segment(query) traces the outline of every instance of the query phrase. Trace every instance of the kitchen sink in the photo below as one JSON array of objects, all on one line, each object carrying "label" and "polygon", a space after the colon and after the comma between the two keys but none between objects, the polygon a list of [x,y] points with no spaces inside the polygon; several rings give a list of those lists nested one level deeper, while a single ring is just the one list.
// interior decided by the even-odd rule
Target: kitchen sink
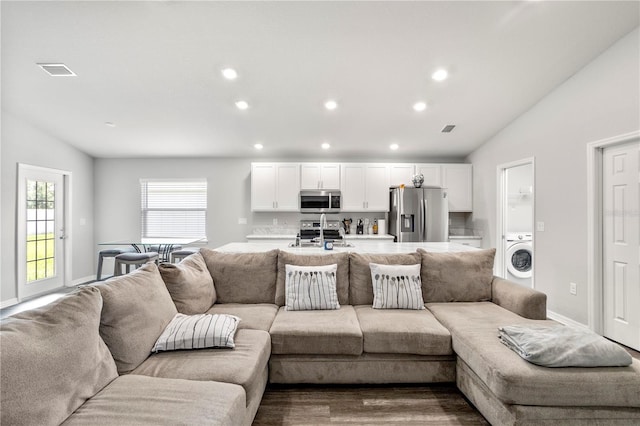
[{"label": "kitchen sink", "polygon": [[[300,241],[300,245],[296,246],[296,243],[290,243],[288,247],[311,248],[320,248],[322,247],[319,241],[312,241],[314,240],[308,241]],[[333,241],[333,248],[343,248],[354,247],[354,245],[348,242],[344,241]]]}]

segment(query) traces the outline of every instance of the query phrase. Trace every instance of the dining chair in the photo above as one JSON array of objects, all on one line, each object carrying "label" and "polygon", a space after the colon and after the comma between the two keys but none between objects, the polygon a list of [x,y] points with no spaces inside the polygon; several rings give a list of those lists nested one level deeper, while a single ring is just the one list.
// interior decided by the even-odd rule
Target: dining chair
[{"label": "dining chair", "polygon": [[104,258],[115,258],[117,255],[125,253],[136,252],[136,250],[132,247],[117,247],[115,248],[109,248],[100,250],[98,256],[99,256],[97,269],[96,280],[100,281],[102,277],[103,264]]},{"label": "dining chair", "polygon": [[126,266],[126,272],[124,273],[129,273],[131,265],[138,267],[147,263],[152,262],[158,263],[159,257],[159,253],[150,251],[139,253],[138,252],[132,253],[123,253],[116,256],[115,257],[114,276],[118,276],[122,275],[122,266]]}]

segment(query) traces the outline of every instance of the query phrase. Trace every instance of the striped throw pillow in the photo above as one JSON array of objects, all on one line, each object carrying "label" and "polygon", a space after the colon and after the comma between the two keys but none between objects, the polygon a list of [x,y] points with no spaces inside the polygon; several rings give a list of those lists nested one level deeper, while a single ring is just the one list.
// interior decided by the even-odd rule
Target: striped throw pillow
[{"label": "striped throw pillow", "polygon": [[155,353],[162,351],[183,350],[203,348],[235,348],[234,337],[240,318],[231,315],[217,314],[208,314],[186,315],[178,313],[171,321],[157,340],[152,350]]},{"label": "striped throw pillow", "polygon": [[307,310],[331,310],[340,308],[337,295],[336,286],[336,278],[337,264],[326,265],[322,266],[301,266],[286,264],[285,267],[286,274],[285,279],[286,311]]},{"label": "striped throw pillow", "polygon": [[389,265],[370,263],[371,274],[372,278],[374,296],[373,309],[411,309],[420,310],[425,309],[422,295],[420,271],[421,265]]}]

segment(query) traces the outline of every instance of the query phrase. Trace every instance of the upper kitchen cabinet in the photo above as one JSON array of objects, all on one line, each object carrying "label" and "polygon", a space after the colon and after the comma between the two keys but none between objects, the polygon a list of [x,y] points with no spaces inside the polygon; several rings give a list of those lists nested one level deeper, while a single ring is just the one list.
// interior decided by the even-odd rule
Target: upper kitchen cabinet
[{"label": "upper kitchen cabinet", "polygon": [[414,164],[390,164],[389,168],[390,170],[390,186],[397,186],[403,184],[407,186],[413,185],[412,178],[415,173],[415,168]]},{"label": "upper kitchen cabinet", "polygon": [[346,164],[342,164],[341,176],[342,206],[343,211],[367,211],[384,212],[389,210],[389,191],[390,177],[389,166],[385,164],[373,164],[350,163]]},{"label": "upper kitchen cabinet", "polygon": [[307,190],[324,189],[327,190],[340,190],[340,164],[336,163],[302,163],[300,173],[301,181],[300,190]]},{"label": "upper kitchen cabinet", "polygon": [[298,200],[300,188],[300,169],[298,163],[252,163],[251,178],[251,211],[299,211]]},{"label": "upper kitchen cabinet", "polygon": [[415,166],[416,174],[423,174],[424,178],[423,186],[434,186],[443,187],[442,180],[442,164],[418,164]]},{"label": "upper kitchen cabinet", "polygon": [[472,181],[472,164],[442,164],[442,186],[448,189],[449,207],[449,212],[471,212],[473,208]]}]

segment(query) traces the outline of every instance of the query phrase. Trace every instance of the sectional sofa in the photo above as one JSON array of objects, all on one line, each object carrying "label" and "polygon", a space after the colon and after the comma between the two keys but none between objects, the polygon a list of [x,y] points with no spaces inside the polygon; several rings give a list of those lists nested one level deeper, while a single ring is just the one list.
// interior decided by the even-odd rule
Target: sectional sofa
[{"label": "sectional sofa", "polygon": [[[553,324],[546,319],[546,295],[492,275],[494,250],[453,253],[429,253],[421,250],[405,254],[328,253],[321,255],[299,255],[276,250],[259,253],[225,253],[204,249],[177,264],[148,264],[132,273],[84,288],[47,306],[16,315],[0,322],[0,424],[197,425],[251,425],[268,381],[275,383],[424,383],[453,382],[493,425],[574,424],[620,425],[640,424],[640,363],[636,360],[628,367],[550,369],[529,364],[501,343],[496,335],[499,326],[524,324]],[[178,315],[219,314],[241,319],[230,349],[175,350],[152,353],[156,340]],[[335,265],[335,287],[339,310],[286,310],[286,265],[312,266]],[[419,265],[422,294],[426,309],[373,309],[374,296],[371,265]]]}]

